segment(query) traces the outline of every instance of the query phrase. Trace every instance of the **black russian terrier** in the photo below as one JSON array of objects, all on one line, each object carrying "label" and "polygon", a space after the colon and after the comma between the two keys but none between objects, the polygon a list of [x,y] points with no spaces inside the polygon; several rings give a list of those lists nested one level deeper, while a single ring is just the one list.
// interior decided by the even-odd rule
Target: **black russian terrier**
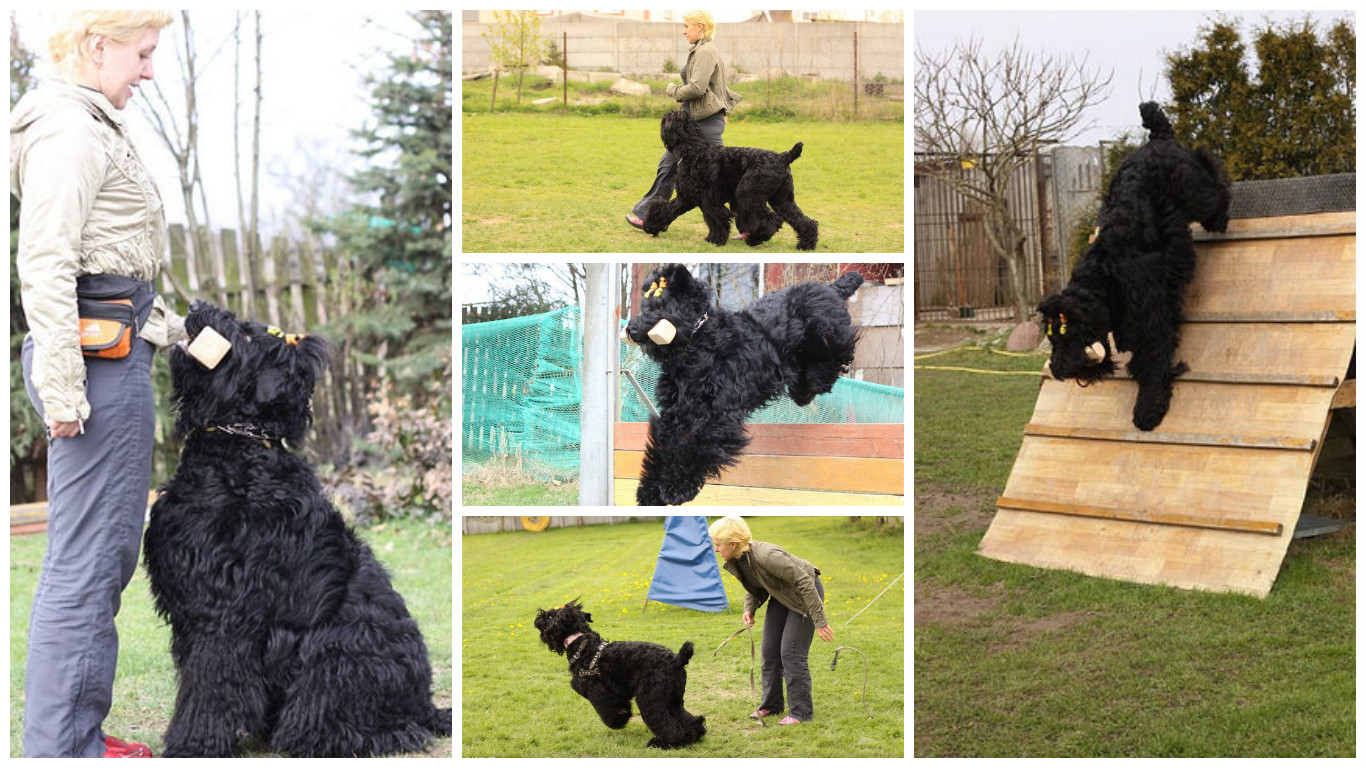
[{"label": "black russian terrier", "polygon": [[713,306],[711,288],[678,263],[655,268],[645,280],[641,311],[623,330],[622,339],[641,348],[662,367],[655,394],[659,415],[651,417],[637,500],[640,505],[678,505],[694,499],[708,478],[716,478],[750,442],[744,427],[746,416],[786,392],[798,405],[805,406],[819,394],[827,393],[853,360],[857,336],[846,303],[864,280],[858,272],[849,272],[830,284],[806,281],[766,295],[738,312]]},{"label": "black russian terrier", "polygon": [[1226,231],[1231,185],[1220,161],[1203,147],[1193,151],[1177,143],[1169,120],[1155,102],[1140,104],[1143,125],[1149,132],[1149,140],[1121,163],[1104,198],[1097,222],[1100,231],[1061,292],[1045,298],[1038,307],[1052,350],[1048,367],[1056,379],[1074,379],[1084,385],[1114,374],[1115,365],[1108,335],[1113,332],[1115,349],[1133,352],[1126,368],[1138,385],[1132,423],[1140,430],[1156,429],[1168,411],[1175,378],[1189,369],[1184,363],[1171,362],[1179,343],[1183,294],[1195,271],[1195,252],[1189,224],[1198,221],[1207,232]]},{"label": "black russian terrier", "polygon": [[685,642],[677,654],[663,646],[648,642],[620,641],[608,642],[590,628],[591,616],[576,599],[558,609],[538,610],[534,623],[547,647],[559,655],[568,655],[572,689],[591,703],[604,724],[613,729],[623,729],[632,715],[631,700],[635,699],[642,719],[653,735],[647,746],[668,749],[682,747],[699,741],[706,732],[704,717],[691,715],[683,706],[687,677],[686,666],[694,651],[693,642]]},{"label": "black russian terrier", "polygon": [[[327,343],[318,336],[288,336],[203,302],[194,302],[184,326],[196,343],[170,352],[177,437],[185,441],[179,467],[154,504],[145,538],[145,564],[158,613],[170,624],[179,689],[165,740],[165,756],[238,756],[244,738],[295,757],[349,757],[421,752],[434,737],[451,734],[451,710],[434,708],[431,697],[432,672],[422,634],[380,562],[325,497],[312,467],[296,452],[312,422],[310,397],[328,359]],[[208,338],[222,343],[218,354],[202,362],[194,356]]]},{"label": "black russian terrier", "polygon": [[790,151],[780,153],[760,148],[730,147],[707,143],[690,114],[679,109],[665,114],[661,121],[661,138],[667,150],[678,160],[675,182],[676,196],[668,201],[657,199],[650,202],[643,220],[643,231],[655,236],[664,231],[679,217],[695,207],[701,208],[709,232],[706,242],[723,247],[729,239],[731,217],[735,218],[737,228],[750,246],[757,246],[771,239],[786,221],[796,232],[798,250],[814,250],[818,239],[818,222],[805,216],[795,202],[793,177],[789,166],[801,156],[803,144],[798,141]]}]

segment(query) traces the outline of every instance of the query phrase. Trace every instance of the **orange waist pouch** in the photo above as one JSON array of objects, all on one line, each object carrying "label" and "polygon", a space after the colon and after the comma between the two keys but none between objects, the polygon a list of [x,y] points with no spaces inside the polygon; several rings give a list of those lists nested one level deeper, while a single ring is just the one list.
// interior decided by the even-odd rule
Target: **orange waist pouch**
[{"label": "orange waist pouch", "polygon": [[81,347],[84,356],[108,359],[120,359],[126,357],[131,351],[137,319],[133,299],[97,299],[78,298]]}]

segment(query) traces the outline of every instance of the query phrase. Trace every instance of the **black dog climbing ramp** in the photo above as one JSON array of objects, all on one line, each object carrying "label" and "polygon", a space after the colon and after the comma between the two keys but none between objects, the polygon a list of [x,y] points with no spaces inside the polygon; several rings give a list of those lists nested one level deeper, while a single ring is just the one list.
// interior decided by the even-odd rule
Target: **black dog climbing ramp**
[{"label": "black dog climbing ramp", "polygon": [[1137,386],[1122,376],[1086,387],[1045,377],[1019,453],[979,553],[989,558],[1136,582],[1267,596],[1294,532],[1333,409],[1355,406],[1355,380],[1348,378],[1355,348],[1355,227],[1354,174],[1306,179],[1234,184],[1231,222],[1226,234],[1206,235],[1197,230],[1198,269],[1187,294],[1181,345],[1176,358],[1189,364],[1191,371],[1177,380],[1170,412],[1156,431],[1140,432],[1130,422]]}]

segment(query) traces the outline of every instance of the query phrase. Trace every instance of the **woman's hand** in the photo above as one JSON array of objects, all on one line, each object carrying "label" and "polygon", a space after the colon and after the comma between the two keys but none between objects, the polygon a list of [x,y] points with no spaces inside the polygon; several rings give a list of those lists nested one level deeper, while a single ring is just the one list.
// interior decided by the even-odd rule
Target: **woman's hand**
[{"label": "woman's hand", "polygon": [[75,437],[83,433],[83,423],[79,420],[66,422],[48,422],[46,426],[51,439]]},{"label": "woman's hand", "polygon": [[745,611],[742,616],[742,621],[747,625],[745,626],[753,627],[755,623],[753,616],[749,611]]},{"label": "woman's hand", "polygon": [[829,642],[833,641],[834,633],[828,624],[827,626],[817,628],[817,635],[824,641]]}]

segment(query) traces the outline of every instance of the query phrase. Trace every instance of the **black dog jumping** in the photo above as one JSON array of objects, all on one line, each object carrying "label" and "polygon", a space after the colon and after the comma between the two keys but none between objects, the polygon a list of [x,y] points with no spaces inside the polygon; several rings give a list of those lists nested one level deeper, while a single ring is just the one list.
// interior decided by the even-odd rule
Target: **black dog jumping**
[{"label": "black dog jumping", "polygon": [[641,345],[644,352],[662,366],[655,393],[659,415],[651,418],[637,499],[640,505],[677,505],[694,499],[708,478],[717,477],[750,442],[743,426],[747,415],[785,392],[799,405],[807,405],[819,394],[828,392],[853,360],[857,336],[846,303],[864,280],[860,274],[852,271],[830,284],[804,282],[767,295],[742,310],[731,312],[712,305],[712,291],[706,283],[695,279],[683,265],[671,264],[655,268],[645,282],[641,313],[630,320],[622,335],[627,342]]},{"label": "black dog jumping", "polygon": [[1068,285],[1059,293],[1045,298],[1039,307],[1052,348],[1049,365],[1053,377],[1088,383],[1110,376],[1116,369],[1107,335],[1113,332],[1115,348],[1133,352],[1127,370],[1139,386],[1132,421],[1139,430],[1152,430],[1160,424],[1168,411],[1175,378],[1188,370],[1186,364],[1171,362],[1179,343],[1183,294],[1195,271],[1195,252],[1189,224],[1198,221],[1206,231],[1221,232],[1227,228],[1231,183],[1219,160],[1203,148],[1192,151],[1177,143],[1170,122],[1155,102],[1140,104],[1143,126],[1149,130],[1149,141],[1126,158],[1115,172],[1098,217],[1099,234],[1075,269]]},{"label": "black dog jumping", "polygon": [[310,464],[290,450],[301,443],[312,421],[309,405],[313,387],[328,362],[327,342],[317,336],[289,337],[258,323],[238,321],[231,313],[197,301],[186,319],[186,331],[195,339],[223,337],[226,353],[208,367],[185,348],[172,349],[170,361],[177,414],[176,433],[185,443],[178,468],[154,505],[145,539],[145,563],[158,613],[169,622],[180,688],[165,739],[165,756],[236,756],[242,736],[293,756],[369,756],[423,751],[434,736],[451,734],[451,712],[431,704],[431,667],[422,634],[381,564],[326,499]]},{"label": "black dog jumping", "polygon": [[589,627],[591,617],[576,600],[560,608],[538,611],[534,624],[540,632],[540,639],[553,651],[561,655],[568,654],[572,688],[591,703],[605,725],[613,729],[623,729],[632,715],[631,700],[635,699],[642,719],[653,735],[647,746],[666,749],[682,747],[699,741],[706,732],[704,717],[691,715],[683,706],[687,678],[686,666],[694,651],[692,641],[685,642],[677,654],[663,646],[647,642],[605,641]]},{"label": "black dog jumping", "polygon": [[661,138],[666,148],[678,161],[675,183],[676,196],[668,201],[654,199],[646,210],[643,231],[655,236],[668,229],[674,220],[696,206],[701,209],[709,230],[706,242],[723,247],[729,239],[731,217],[750,247],[770,240],[786,221],[798,235],[797,249],[814,250],[818,239],[818,222],[805,216],[795,202],[793,177],[789,166],[801,155],[803,144],[798,141],[790,151],[780,153],[758,148],[720,146],[706,142],[696,124],[687,112],[676,110],[665,114],[661,121]]}]

